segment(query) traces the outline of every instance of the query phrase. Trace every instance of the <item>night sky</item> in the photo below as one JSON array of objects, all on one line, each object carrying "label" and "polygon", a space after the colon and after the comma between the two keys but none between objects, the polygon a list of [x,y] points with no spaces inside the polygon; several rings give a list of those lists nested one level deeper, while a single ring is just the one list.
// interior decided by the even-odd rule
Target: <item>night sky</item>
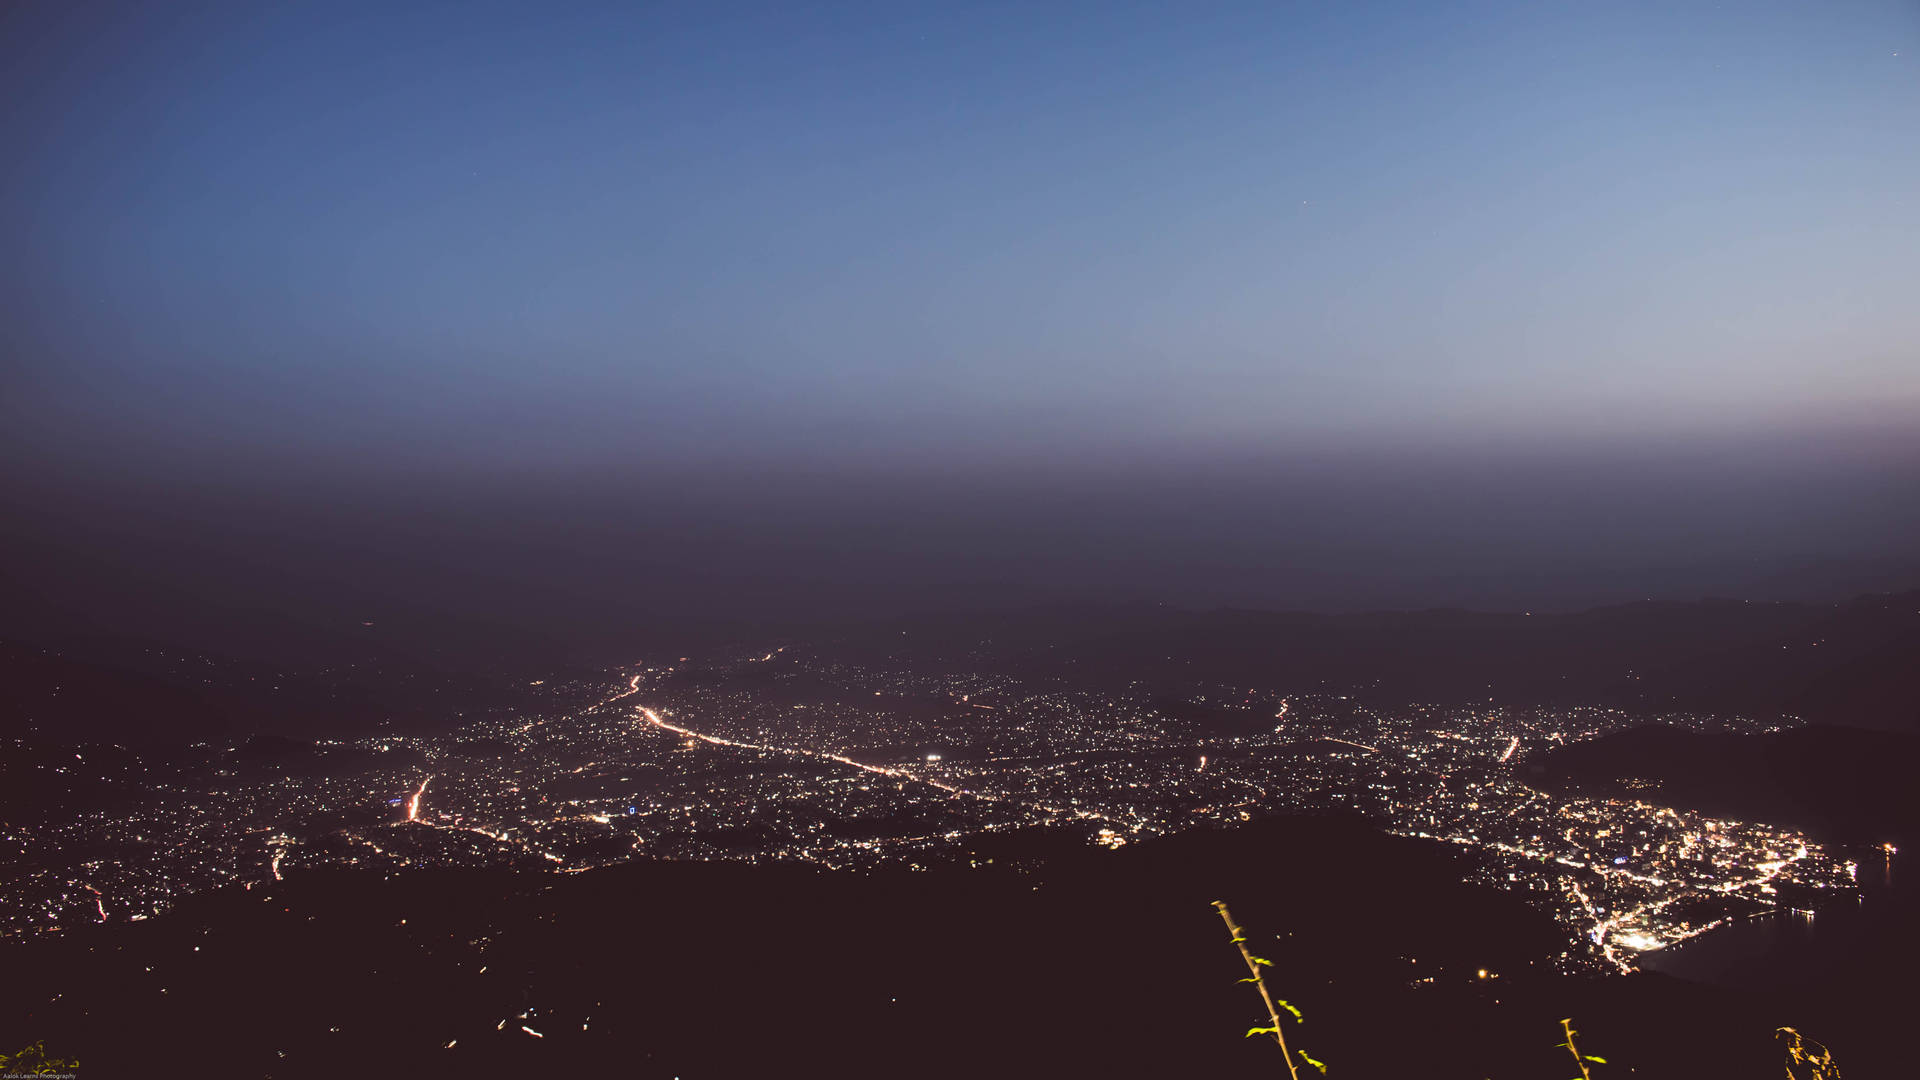
[{"label": "night sky", "polygon": [[33,619],[215,593],[334,610],[516,602],[742,609],[795,592],[978,583],[1116,591],[1183,602],[1319,608],[1575,605],[1719,591],[1831,596],[1920,581],[1920,9],[1905,1],[1663,3],[1050,4],[14,4],[0,18],[0,380],[9,594]]}]

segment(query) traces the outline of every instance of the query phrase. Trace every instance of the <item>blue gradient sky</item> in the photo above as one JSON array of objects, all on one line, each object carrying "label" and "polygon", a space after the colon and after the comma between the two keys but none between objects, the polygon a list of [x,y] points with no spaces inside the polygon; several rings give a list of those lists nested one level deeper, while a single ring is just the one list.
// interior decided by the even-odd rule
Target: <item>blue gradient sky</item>
[{"label": "blue gradient sky", "polygon": [[662,472],[723,479],[767,470],[933,477],[1046,473],[1176,476],[1224,463],[1263,484],[1306,461],[1348,462],[1386,505],[1415,475],[1393,463],[1574,461],[1583,475],[1658,474],[1669,451],[1698,476],[1733,461],[1761,506],[1854,484],[1852,547],[1896,550],[1914,526],[1888,493],[1920,474],[1920,10],[1904,0],[1201,4],[11,4],[0,39],[0,217],[5,446],[16,477],[350,477],[430,475],[454,484],[500,476]]}]

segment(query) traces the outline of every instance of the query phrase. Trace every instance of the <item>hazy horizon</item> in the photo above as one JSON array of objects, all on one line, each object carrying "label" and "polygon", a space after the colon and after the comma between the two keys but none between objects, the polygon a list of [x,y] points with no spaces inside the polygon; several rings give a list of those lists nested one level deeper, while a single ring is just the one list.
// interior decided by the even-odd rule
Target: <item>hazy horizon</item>
[{"label": "hazy horizon", "polygon": [[1569,609],[1654,596],[1832,597],[1920,583],[1920,309],[1911,300],[1920,227],[1920,11],[1905,3],[1738,5],[1241,5],[1178,12],[1126,5],[514,7],[32,5],[8,11],[0,41],[1,133],[17,166],[0,179],[0,343],[7,355],[0,404],[12,634],[56,618],[165,624],[169,606],[488,613],[506,624],[565,621],[566,612],[807,612],[838,592],[863,611],[929,584],[1332,611],[1439,606]]}]

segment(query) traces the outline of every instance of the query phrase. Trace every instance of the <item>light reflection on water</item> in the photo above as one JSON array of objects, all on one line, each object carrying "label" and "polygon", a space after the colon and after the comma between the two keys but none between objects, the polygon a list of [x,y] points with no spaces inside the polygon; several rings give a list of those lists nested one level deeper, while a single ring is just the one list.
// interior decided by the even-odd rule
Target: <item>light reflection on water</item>
[{"label": "light reflection on water", "polygon": [[1822,905],[1817,911],[1779,911],[1736,922],[1699,937],[1639,958],[1640,968],[1684,979],[1748,989],[1795,985],[1803,987],[1834,981],[1868,979],[1912,946],[1912,929],[1920,898],[1910,882],[1903,882],[1896,870],[1897,854],[1874,849],[1858,854],[1860,890],[1855,895]]}]

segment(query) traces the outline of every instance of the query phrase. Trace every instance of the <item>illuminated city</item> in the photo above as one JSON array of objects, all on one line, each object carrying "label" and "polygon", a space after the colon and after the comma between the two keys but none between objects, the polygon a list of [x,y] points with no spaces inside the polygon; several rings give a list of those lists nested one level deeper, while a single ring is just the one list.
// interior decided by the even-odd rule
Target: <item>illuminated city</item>
[{"label": "illuminated city", "polygon": [[[1788,829],[1690,814],[1660,804],[1656,790],[1637,800],[1548,794],[1526,782],[1533,753],[1656,720],[1697,730],[1761,731],[1759,724],[1694,716],[1640,717],[1606,708],[1367,707],[1347,696],[1253,687],[1195,686],[1176,702],[1137,683],[1105,690],[1029,684],[989,674],[921,675],[848,666],[785,645],[755,656],[641,667],[575,683],[541,680],[551,708],[482,718],[442,737],[392,736],[322,744],[297,776],[211,743],[164,772],[100,747],[135,799],[67,821],[9,822],[4,840],[33,871],[5,888],[5,933],[49,933],[78,923],[152,918],[184,894],[334,864],[395,872],[419,866],[516,867],[570,874],[631,859],[795,862],[845,870],[950,862],[990,836],[1042,825],[1108,847],[1191,828],[1289,814],[1355,814],[1391,832],[1460,848],[1467,879],[1519,892],[1565,927],[1567,948],[1553,960],[1567,969],[1633,970],[1635,957],[1752,913],[1812,907],[1852,887],[1853,865]],[[1184,707],[1208,711],[1200,723],[1173,718]]]}]

